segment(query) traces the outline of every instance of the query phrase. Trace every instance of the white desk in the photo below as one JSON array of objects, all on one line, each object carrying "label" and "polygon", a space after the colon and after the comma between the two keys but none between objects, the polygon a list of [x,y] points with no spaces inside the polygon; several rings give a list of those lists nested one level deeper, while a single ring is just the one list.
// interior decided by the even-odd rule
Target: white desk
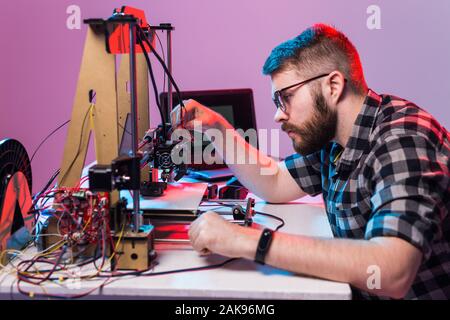
[{"label": "white desk", "polygon": [[[267,266],[262,266],[250,261],[240,259],[220,268],[216,269],[150,277],[130,277],[118,279],[99,290],[95,291],[88,296],[89,299],[121,298],[144,299],[160,298],[171,299],[195,299],[199,298],[210,299],[351,299],[351,290],[348,284],[310,278],[294,274]],[[280,231],[289,233],[327,237],[332,237],[331,230],[323,208],[320,204],[304,204],[300,203],[280,205],[269,205],[257,200],[256,210],[276,215],[284,219],[286,224]],[[190,248],[169,249],[164,245],[156,245],[158,265],[154,268],[155,272],[208,265],[221,262],[224,258],[216,255],[205,257],[201,257]],[[103,280],[82,281],[74,284],[46,284],[45,288],[49,293],[73,295],[77,292],[84,292],[99,285]],[[9,275],[4,270],[0,274],[0,298],[6,299],[15,298],[25,298],[17,290],[15,284],[16,279],[14,275]],[[270,218],[256,215],[254,222],[274,228],[279,222]],[[22,283],[21,288],[38,292],[40,288]]]}]

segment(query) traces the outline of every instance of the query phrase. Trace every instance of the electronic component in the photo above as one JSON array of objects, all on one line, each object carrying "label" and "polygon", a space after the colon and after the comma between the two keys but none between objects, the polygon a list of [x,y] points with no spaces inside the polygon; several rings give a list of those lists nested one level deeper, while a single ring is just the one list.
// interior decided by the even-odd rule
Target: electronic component
[{"label": "electronic component", "polygon": [[109,193],[94,193],[87,189],[83,188],[63,188],[50,191],[54,199],[51,208],[45,211],[41,217],[37,231],[37,242],[40,250],[44,250],[63,240],[65,246],[70,249],[72,256],[69,260],[78,256],[89,257],[94,256],[97,250],[101,250],[105,255],[109,253],[110,237]]},{"label": "electronic component", "polygon": [[224,186],[219,189],[219,198],[222,199],[233,199],[242,200],[246,198],[248,194],[248,190],[244,187],[232,186]]},{"label": "electronic component", "polygon": [[94,165],[89,170],[89,187],[91,191],[111,191],[115,189],[120,190],[134,190],[140,188],[140,156],[134,157],[121,156],[113,160],[111,165]]},{"label": "electronic component", "polygon": [[96,243],[102,238],[102,231],[108,236],[109,230],[109,203],[108,194],[104,193],[93,193],[89,190],[85,189],[74,190],[66,189],[61,192],[56,192],[53,207],[55,210],[53,215],[57,222],[57,228],[58,232],[67,242],[69,246],[74,245],[80,245]]},{"label": "electronic component", "polygon": [[253,217],[255,214],[254,208],[255,202],[256,201],[252,198],[248,198],[246,207],[245,211],[243,208],[240,204],[237,204],[232,207],[232,213],[234,221],[234,222],[242,224],[245,226],[251,226],[253,222]]},{"label": "electronic component", "polygon": [[[158,128],[148,130],[141,143],[141,149],[143,156],[141,163],[141,166],[150,165],[152,169],[157,169],[162,170],[161,179],[163,182],[170,181],[171,172],[175,172],[175,176],[173,180],[177,181],[183,177],[187,172],[187,166],[183,163],[175,164],[173,161],[173,155],[176,155],[181,158],[183,157],[184,142],[182,140],[174,141],[170,140],[171,125],[167,124],[164,128],[161,124]],[[156,182],[152,176],[150,180],[152,182]]]},{"label": "electronic component", "polygon": [[113,187],[112,170],[111,165],[95,165],[89,169],[89,183],[91,191],[112,191]]},{"label": "electronic component", "polygon": [[207,200],[207,199],[211,200],[212,199],[216,199],[218,194],[218,188],[217,184],[208,184],[207,188],[203,197],[203,200]]},{"label": "electronic component", "polygon": [[142,182],[141,185],[141,194],[142,196],[153,197],[157,197],[162,196],[164,192],[167,188],[167,183],[165,182]]}]

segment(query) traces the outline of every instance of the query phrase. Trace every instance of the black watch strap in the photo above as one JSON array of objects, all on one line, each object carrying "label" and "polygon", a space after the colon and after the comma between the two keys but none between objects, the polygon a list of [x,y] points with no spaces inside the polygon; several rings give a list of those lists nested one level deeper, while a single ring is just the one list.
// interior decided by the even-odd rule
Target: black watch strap
[{"label": "black watch strap", "polygon": [[271,229],[265,228],[262,233],[259,241],[258,244],[255,257],[255,262],[262,264],[265,264],[265,258],[269,249],[271,244],[274,231],[273,232]]}]

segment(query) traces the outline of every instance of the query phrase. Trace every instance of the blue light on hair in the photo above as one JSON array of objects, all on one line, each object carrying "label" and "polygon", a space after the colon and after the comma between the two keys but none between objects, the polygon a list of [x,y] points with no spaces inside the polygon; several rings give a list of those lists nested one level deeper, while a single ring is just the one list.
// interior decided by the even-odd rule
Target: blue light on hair
[{"label": "blue light on hair", "polygon": [[317,31],[315,27],[311,27],[302,32],[301,34],[294,38],[284,42],[279,45],[273,49],[270,55],[267,59],[263,67],[262,71],[264,75],[269,75],[275,72],[280,69],[283,64],[286,60],[295,56],[298,51],[310,45],[317,35]]}]

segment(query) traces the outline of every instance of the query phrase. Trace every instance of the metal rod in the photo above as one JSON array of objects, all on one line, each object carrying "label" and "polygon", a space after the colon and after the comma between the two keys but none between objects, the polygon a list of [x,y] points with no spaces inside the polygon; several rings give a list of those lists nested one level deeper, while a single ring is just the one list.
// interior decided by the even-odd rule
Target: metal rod
[{"label": "metal rod", "polygon": [[[169,72],[173,77],[172,70],[172,39],[171,34],[172,30],[168,28],[167,33],[167,67]],[[171,120],[170,116],[172,111],[173,103],[173,98],[172,93],[173,89],[172,87],[172,83],[169,79],[168,84],[168,97],[167,102],[168,100],[166,112],[167,112],[166,118],[169,123]],[[174,182],[174,173],[172,169],[169,173],[167,181],[168,183]]]},{"label": "metal rod", "polygon": [[162,239],[156,238],[155,237],[155,242],[159,242],[174,243],[190,243],[190,240],[188,239],[168,239],[160,238]]},{"label": "metal rod", "polygon": [[[206,200],[204,200],[200,203],[247,203],[248,200],[246,199],[210,199]],[[201,207],[201,204],[200,205]],[[220,204],[219,205],[220,207]]]},{"label": "metal rod", "polygon": [[[169,71],[169,72],[172,76],[172,46],[171,29],[167,30],[167,67]],[[172,85],[171,81],[168,81],[168,100],[167,107],[166,112],[167,110],[167,115],[166,119],[170,122],[170,114],[172,110],[173,103],[172,90]]]},{"label": "metal rod", "polygon": [[[136,22],[130,22],[129,25],[130,51],[129,50],[130,84],[131,112],[132,132],[132,145],[131,156],[136,158],[138,149],[138,119],[137,98],[136,75],[136,54],[135,50],[136,44]],[[133,221],[134,219],[133,230],[135,232],[139,232],[140,226],[140,190],[133,190]]]}]

